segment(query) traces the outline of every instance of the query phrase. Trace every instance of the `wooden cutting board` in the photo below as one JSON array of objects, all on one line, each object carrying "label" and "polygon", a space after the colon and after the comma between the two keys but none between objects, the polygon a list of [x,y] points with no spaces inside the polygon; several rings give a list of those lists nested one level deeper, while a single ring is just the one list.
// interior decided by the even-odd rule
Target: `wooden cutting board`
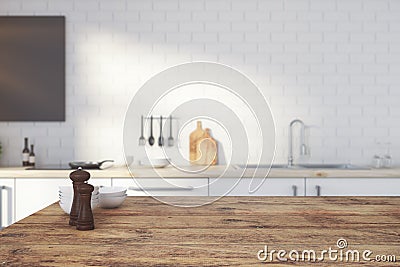
[{"label": "wooden cutting board", "polygon": [[190,134],[190,160],[191,164],[196,165],[217,165],[217,151],[218,153],[217,141],[211,137],[210,130],[209,128],[203,129],[200,121],[198,121],[196,130]]},{"label": "wooden cutting board", "polygon": [[189,149],[190,149],[189,153],[189,158],[191,163],[194,164],[195,160],[196,162],[198,158],[198,144],[202,139],[205,134],[205,130],[202,127],[202,123],[201,121],[197,121],[197,128],[190,134],[189,139],[190,144]]},{"label": "wooden cutting board", "polygon": [[209,128],[205,128],[205,134],[201,140],[199,141],[198,148],[198,152],[199,154],[197,155],[198,159],[196,164],[199,165],[216,165],[217,163],[217,144],[216,140],[211,137]]}]

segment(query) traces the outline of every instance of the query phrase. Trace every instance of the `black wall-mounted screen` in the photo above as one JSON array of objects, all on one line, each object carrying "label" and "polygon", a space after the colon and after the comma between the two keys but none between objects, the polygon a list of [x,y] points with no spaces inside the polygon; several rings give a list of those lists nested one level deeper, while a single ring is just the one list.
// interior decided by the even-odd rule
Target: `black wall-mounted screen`
[{"label": "black wall-mounted screen", "polygon": [[0,16],[0,121],[65,121],[65,17],[61,16]]}]

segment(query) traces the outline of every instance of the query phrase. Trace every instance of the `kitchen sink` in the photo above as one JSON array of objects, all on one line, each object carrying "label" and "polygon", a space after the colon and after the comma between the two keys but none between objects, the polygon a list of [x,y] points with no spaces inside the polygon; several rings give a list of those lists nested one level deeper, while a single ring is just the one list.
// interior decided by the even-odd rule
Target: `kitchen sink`
[{"label": "kitchen sink", "polygon": [[239,168],[249,168],[247,169],[256,168],[263,168],[282,169],[330,169],[351,170],[365,170],[369,169],[368,167],[355,165],[351,164],[332,164],[326,163],[328,164],[322,163],[309,163],[305,164],[297,164],[289,167],[287,164],[271,164],[273,165],[267,164],[241,164],[235,165]]},{"label": "kitchen sink", "polygon": [[255,168],[287,168],[289,167],[285,164],[271,164],[273,165],[267,164],[238,164],[235,166],[242,169],[246,168],[250,169]]},{"label": "kitchen sink", "polygon": [[311,163],[307,163],[309,164],[301,164],[295,165],[301,168],[318,169],[340,169],[359,170],[364,170],[369,169],[369,168],[365,166],[361,166],[350,164],[323,164],[315,163],[317,164]]}]

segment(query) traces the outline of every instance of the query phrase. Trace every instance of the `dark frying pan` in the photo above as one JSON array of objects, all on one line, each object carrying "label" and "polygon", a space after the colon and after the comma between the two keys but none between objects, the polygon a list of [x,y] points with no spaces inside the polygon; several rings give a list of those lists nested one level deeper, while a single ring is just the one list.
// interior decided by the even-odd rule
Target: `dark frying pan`
[{"label": "dark frying pan", "polygon": [[114,162],[114,160],[102,160],[104,161],[96,162],[91,161],[83,162],[70,162],[69,165],[72,169],[77,169],[80,167],[83,169],[100,169],[101,165],[106,162]]}]

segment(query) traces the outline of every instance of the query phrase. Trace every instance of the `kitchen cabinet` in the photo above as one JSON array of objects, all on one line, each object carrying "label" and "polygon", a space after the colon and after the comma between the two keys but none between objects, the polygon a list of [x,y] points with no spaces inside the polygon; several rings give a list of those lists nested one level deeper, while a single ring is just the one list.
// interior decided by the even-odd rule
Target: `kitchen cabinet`
[{"label": "kitchen cabinet", "polygon": [[254,192],[249,192],[255,189],[262,182],[263,178],[241,178],[243,179],[235,178],[211,178],[209,188],[210,192],[210,196],[304,196],[305,188],[305,178],[266,178],[260,187]]},{"label": "kitchen cabinet", "polygon": [[[16,202],[15,210],[16,212],[16,221],[20,220],[42,209],[55,202],[59,199],[58,191],[60,186],[71,186],[71,179],[51,178],[41,178],[43,179],[35,178],[19,178],[15,180]],[[106,179],[97,178],[89,180],[92,185],[98,185],[111,186],[111,179]]]},{"label": "kitchen cabinet", "polygon": [[[257,191],[249,193],[249,185],[253,189],[262,182],[263,178],[255,178],[253,183],[251,178],[238,179],[234,178],[210,178],[206,177],[196,178],[168,178],[164,179],[158,178],[91,178],[90,183],[94,185],[115,186],[129,187],[128,196],[143,196],[147,195],[160,196],[284,196],[361,196],[400,196],[400,178],[272,178],[267,178]],[[58,200],[58,187],[64,185],[71,185],[71,180],[64,178],[0,178],[0,212],[1,226],[4,227],[50,205]]]},{"label": "kitchen cabinet", "polygon": [[122,186],[128,188],[127,196],[144,196],[148,195],[157,196],[208,196],[208,178],[166,178],[168,179],[160,178],[135,178],[137,179],[129,178],[112,178],[112,186]]},{"label": "kitchen cabinet", "polygon": [[400,178],[306,178],[306,195],[309,196],[400,196]]},{"label": "kitchen cabinet", "polygon": [[15,204],[14,198],[15,194],[14,185],[14,179],[2,178],[0,178],[0,229],[6,227],[14,222],[14,202]]}]

